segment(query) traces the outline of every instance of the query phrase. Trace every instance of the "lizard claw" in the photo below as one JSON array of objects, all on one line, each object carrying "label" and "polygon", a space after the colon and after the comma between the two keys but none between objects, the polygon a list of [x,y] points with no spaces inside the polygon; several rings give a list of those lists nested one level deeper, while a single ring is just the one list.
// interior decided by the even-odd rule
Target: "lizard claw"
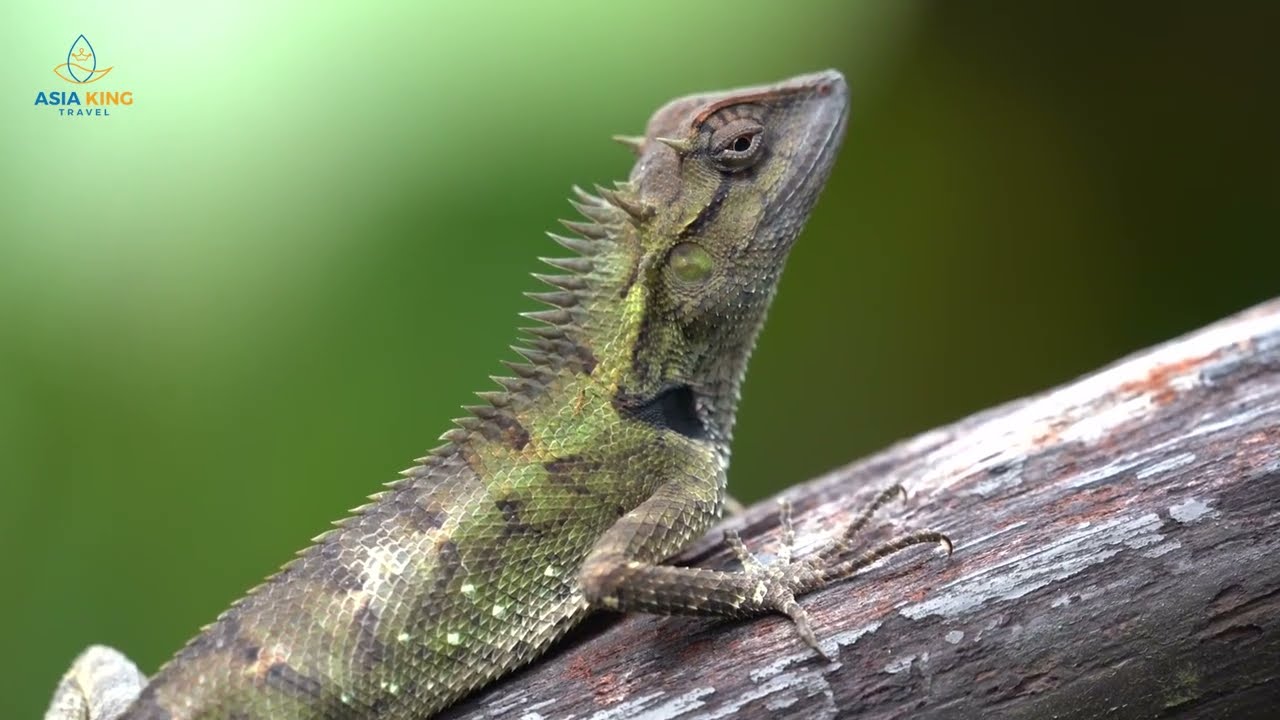
[{"label": "lizard claw", "polygon": [[790,618],[797,633],[803,641],[828,662],[834,662],[836,658],[825,651],[820,645],[811,627],[807,613],[792,595],[788,593],[788,597],[778,609]]},{"label": "lizard claw", "polygon": [[790,503],[785,497],[779,501],[779,522],[783,542],[774,561],[766,566],[748,550],[737,530],[724,531],[724,540],[742,564],[742,572],[754,578],[754,594],[748,601],[750,606],[762,609],[768,608],[789,616],[801,640],[830,662],[836,658],[822,649],[813,631],[807,614],[796,598],[807,593],[848,577],[879,560],[914,545],[936,541],[950,555],[953,549],[952,541],[944,534],[930,530],[920,530],[898,536],[850,558],[846,555],[852,548],[852,541],[878,509],[892,500],[906,497],[906,492],[900,484],[895,483],[879,493],[869,504],[843,531],[813,555],[798,559],[793,555],[796,538]]}]

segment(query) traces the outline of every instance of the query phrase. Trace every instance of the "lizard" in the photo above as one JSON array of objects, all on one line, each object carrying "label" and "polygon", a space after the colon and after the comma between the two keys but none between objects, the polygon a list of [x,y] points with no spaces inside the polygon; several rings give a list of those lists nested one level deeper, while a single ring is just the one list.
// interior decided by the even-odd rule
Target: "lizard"
[{"label": "lizard", "polygon": [[574,187],[578,220],[561,221],[574,235],[549,234],[571,255],[543,260],[559,272],[535,275],[551,289],[528,294],[547,308],[527,313],[519,361],[443,435],[440,444],[208,625],[147,681],[122,653],[95,645],[78,658],[57,689],[47,720],[213,720],[430,717],[475,689],[532,660],[593,610],[741,617],[777,612],[789,616],[804,643],[823,653],[798,598],[913,544],[938,543],[950,554],[952,542],[940,532],[918,529],[856,554],[853,537],[879,507],[903,492],[897,484],[883,491],[848,526],[809,556],[793,557],[789,506],[781,508],[785,550],[769,565],[758,561],[732,531],[724,537],[742,564],[737,572],[663,564],[709,530],[725,510],[732,434],[745,370],[790,251],[831,171],[848,123],[849,89],[840,72],[829,69],[773,84],[677,97],[653,113],[643,136],[617,136],[638,156],[628,180],[590,192]]}]

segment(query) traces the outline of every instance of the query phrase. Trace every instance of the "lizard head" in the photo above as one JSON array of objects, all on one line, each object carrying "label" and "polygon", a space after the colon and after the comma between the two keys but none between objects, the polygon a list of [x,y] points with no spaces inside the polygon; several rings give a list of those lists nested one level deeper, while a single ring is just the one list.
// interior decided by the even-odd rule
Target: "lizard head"
[{"label": "lizard head", "polygon": [[[794,78],[777,84],[678,98],[659,109],[649,121],[630,180],[640,204],[665,209],[654,215],[650,236],[698,244],[728,266],[736,259],[764,263],[774,279],[829,173],[844,132],[848,106],[848,88],[842,75],[834,70]],[[684,250],[676,252],[676,259],[702,253]]]},{"label": "lizard head", "polygon": [[[572,319],[572,327],[590,348],[608,348],[595,375],[616,389],[615,406],[621,411],[693,437],[707,437],[727,446],[745,368],[789,252],[829,174],[845,129],[849,91],[841,73],[829,71],[796,77],[777,84],[678,98],[652,115],[643,138],[618,138],[635,149],[638,159],[627,181],[611,189],[598,188],[599,197],[580,192],[576,206],[591,222],[565,223],[584,239],[556,239],[586,256],[589,261],[557,266],[586,271],[590,285],[569,297],[548,293],[539,298],[565,309],[542,314],[542,318]],[[570,289],[570,282],[548,280]]]}]

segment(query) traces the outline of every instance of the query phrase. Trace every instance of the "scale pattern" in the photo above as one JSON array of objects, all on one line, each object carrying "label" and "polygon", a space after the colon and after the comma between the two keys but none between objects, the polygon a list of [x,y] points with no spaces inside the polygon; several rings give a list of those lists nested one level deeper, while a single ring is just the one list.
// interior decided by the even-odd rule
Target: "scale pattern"
[{"label": "scale pattern", "polygon": [[721,514],[734,420],[744,371],[788,253],[828,174],[844,132],[848,92],[840,74],[830,70],[772,85],[679,98],[654,114],[643,138],[622,138],[639,156],[628,180],[592,193],[574,189],[579,220],[564,222],[574,236],[551,236],[572,255],[545,261],[559,272],[539,276],[551,289],[529,295],[548,307],[528,314],[519,364],[443,435],[441,444],[209,625],[157,673],[122,717],[132,720],[212,720],[428,717],[471,690],[533,659],[595,606],[678,613],[745,615],[777,609],[793,578],[668,567],[660,564],[705,532]]}]

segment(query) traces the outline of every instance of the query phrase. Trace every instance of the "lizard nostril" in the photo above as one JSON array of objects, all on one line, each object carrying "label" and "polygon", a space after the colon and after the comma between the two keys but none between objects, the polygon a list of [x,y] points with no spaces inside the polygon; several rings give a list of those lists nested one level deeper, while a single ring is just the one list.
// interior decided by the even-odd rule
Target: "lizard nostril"
[{"label": "lizard nostril", "polygon": [[831,84],[825,82],[818,85],[817,90],[818,94],[822,96],[826,96],[830,94],[831,90]]}]

